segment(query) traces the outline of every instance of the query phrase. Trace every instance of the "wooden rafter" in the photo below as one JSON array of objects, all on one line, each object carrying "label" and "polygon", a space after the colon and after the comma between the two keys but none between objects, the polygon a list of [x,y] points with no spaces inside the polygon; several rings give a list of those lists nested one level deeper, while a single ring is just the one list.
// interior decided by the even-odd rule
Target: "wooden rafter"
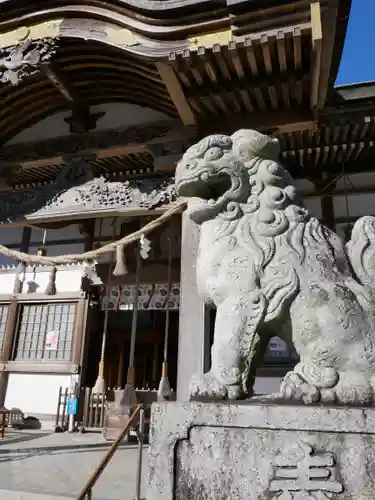
[{"label": "wooden rafter", "polygon": [[285,83],[291,86],[307,78],[304,72],[300,69],[292,72],[285,71],[277,74],[270,74],[263,76],[252,76],[250,79],[245,76],[241,79],[237,79],[234,81],[227,81],[224,83],[211,83],[208,87],[193,85],[186,94],[186,98],[198,99],[201,97],[207,97],[218,94],[232,93],[237,91],[248,90],[254,91],[257,88],[268,88],[273,87],[279,83]]},{"label": "wooden rafter", "polygon": [[319,89],[320,75],[322,52],[322,43],[323,37],[322,33],[321,10],[320,1],[315,1],[310,5],[311,13],[312,39],[312,50],[313,54],[312,67],[312,76],[311,89],[310,104],[312,109],[317,109],[318,105]]},{"label": "wooden rafter", "polygon": [[316,130],[317,123],[314,119],[313,115],[310,111],[292,112],[278,112],[268,113],[242,113],[236,114],[224,121],[209,121],[200,123],[200,135],[206,135],[216,133],[232,133],[236,130],[242,128],[255,128],[266,133],[289,133],[306,130]]},{"label": "wooden rafter", "polygon": [[187,126],[196,126],[196,121],[195,116],[185,95],[180,82],[173,68],[169,65],[161,62],[157,62],[156,65],[160,75],[178,112],[183,123]]}]

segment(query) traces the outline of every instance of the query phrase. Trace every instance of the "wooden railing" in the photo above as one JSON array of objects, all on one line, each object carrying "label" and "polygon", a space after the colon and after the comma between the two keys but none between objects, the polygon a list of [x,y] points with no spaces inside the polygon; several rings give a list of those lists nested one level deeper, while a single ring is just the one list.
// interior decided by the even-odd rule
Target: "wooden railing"
[{"label": "wooden railing", "polygon": [[[113,397],[107,398],[107,393],[95,393],[91,387],[80,387],[78,397],[78,412],[75,418],[75,427],[83,432],[103,430],[106,413],[109,406],[114,402]],[[64,431],[68,430],[69,417],[68,412],[69,389],[60,387],[57,402],[57,406],[55,428],[58,431]],[[144,405],[145,407],[150,408],[152,404],[157,401],[157,389],[136,388],[136,394],[138,402]],[[108,393],[113,393],[115,389],[109,389]],[[175,400],[175,394],[173,394],[170,400]]]},{"label": "wooden railing", "polygon": [[104,420],[106,408],[107,401],[106,400],[106,393],[95,393],[92,388],[87,387],[82,389],[83,395],[84,393],[83,402],[82,429],[88,430],[93,429],[102,429],[104,425]]},{"label": "wooden railing", "polygon": [[136,407],[136,408],[129,419],[127,423],[116,439],[111,446],[96,469],[91,476],[85,486],[81,491],[76,498],[76,500],[92,500],[92,490],[98,480],[118,448],[125,437],[128,434],[139,418],[140,414],[144,409],[143,405],[141,404]]},{"label": "wooden railing", "polygon": [[5,430],[8,427],[14,426],[18,424],[22,426],[23,418],[23,413],[18,409],[13,409],[9,410],[4,407],[0,409],[0,439],[4,438]]},{"label": "wooden railing", "polygon": [[67,430],[68,426],[68,422],[67,405],[69,394],[69,389],[61,387],[59,389],[57,406],[55,424],[55,431],[63,431]]}]

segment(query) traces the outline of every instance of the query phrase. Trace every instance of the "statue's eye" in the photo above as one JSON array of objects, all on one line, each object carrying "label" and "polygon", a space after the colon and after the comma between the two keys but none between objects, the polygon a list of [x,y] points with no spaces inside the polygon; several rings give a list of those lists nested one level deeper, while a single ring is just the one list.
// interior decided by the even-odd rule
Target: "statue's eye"
[{"label": "statue's eye", "polygon": [[188,170],[192,170],[197,167],[197,162],[192,160],[189,161],[185,163],[185,168]]},{"label": "statue's eye", "polygon": [[227,148],[232,146],[232,141],[230,137],[229,136],[225,136],[223,135],[220,139],[219,143],[222,147]]},{"label": "statue's eye", "polygon": [[210,161],[218,159],[223,156],[223,152],[221,148],[216,147],[212,147],[204,154],[205,159]]}]

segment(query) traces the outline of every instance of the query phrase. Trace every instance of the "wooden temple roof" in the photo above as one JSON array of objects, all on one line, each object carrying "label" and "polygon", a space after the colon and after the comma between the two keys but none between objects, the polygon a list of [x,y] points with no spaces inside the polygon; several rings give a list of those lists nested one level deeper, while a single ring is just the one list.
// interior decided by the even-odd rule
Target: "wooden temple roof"
[{"label": "wooden temple roof", "polygon": [[[342,51],[350,8],[350,0],[197,0],[88,0],[84,2],[63,0],[24,2],[20,0],[7,0],[0,3],[0,94],[2,101],[0,112],[0,171],[5,182],[3,187],[22,187],[52,181],[65,163],[66,157],[74,153],[94,155],[90,160],[94,174],[118,179],[157,174],[167,175],[173,172],[173,161],[191,142],[210,133],[230,133],[241,127],[253,127],[279,136],[285,163],[295,177],[320,177],[323,171],[334,175],[345,167],[349,171],[368,169],[375,159],[375,86],[371,84],[333,88]],[[169,133],[177,123],[180,132],[166,144],[165,136],[130,141],[119,133],[118,144],[106,147],[93,141],[97,116],[90,114],[90,106],[112,102],[133,103],[160,111],[170,117]],[[57,143],[52,141],[44,148],[39,144],[8,146],[9,140],[35,123],[62,110],[72,110],[70,122],[75,139],[71,151],[60,151]],[[17,85],[6,82],[6,68],[2,58],[10,56],[9,46],[22,46],[22,37],[31,40],[31,51],[39,39],[55,41],[54,53],[31,74],[24,76]]]}]

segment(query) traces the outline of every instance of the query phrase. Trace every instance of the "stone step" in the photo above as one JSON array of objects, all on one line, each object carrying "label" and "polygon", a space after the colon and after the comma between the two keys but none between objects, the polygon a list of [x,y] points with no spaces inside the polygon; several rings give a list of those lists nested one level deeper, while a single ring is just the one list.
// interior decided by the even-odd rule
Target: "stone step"
[{"label": "stone step", "polygon": [[[6,439],[0,441],[0,488],[0,500],[48,500],[52,499],[61,500],[75,499],[78,493],[84,486],[90,476],[100,463],[111,444],[104,441],[100,434],[42,434],[20,431],[13,433],[9,432]],[[133,500],[136,492],[136,471],[138,455],[138,444],[123,443],[117,451],[93,489],[93,500]],[[146,497],[148,449],[145,445],[143,452],[142,497]]]}]

